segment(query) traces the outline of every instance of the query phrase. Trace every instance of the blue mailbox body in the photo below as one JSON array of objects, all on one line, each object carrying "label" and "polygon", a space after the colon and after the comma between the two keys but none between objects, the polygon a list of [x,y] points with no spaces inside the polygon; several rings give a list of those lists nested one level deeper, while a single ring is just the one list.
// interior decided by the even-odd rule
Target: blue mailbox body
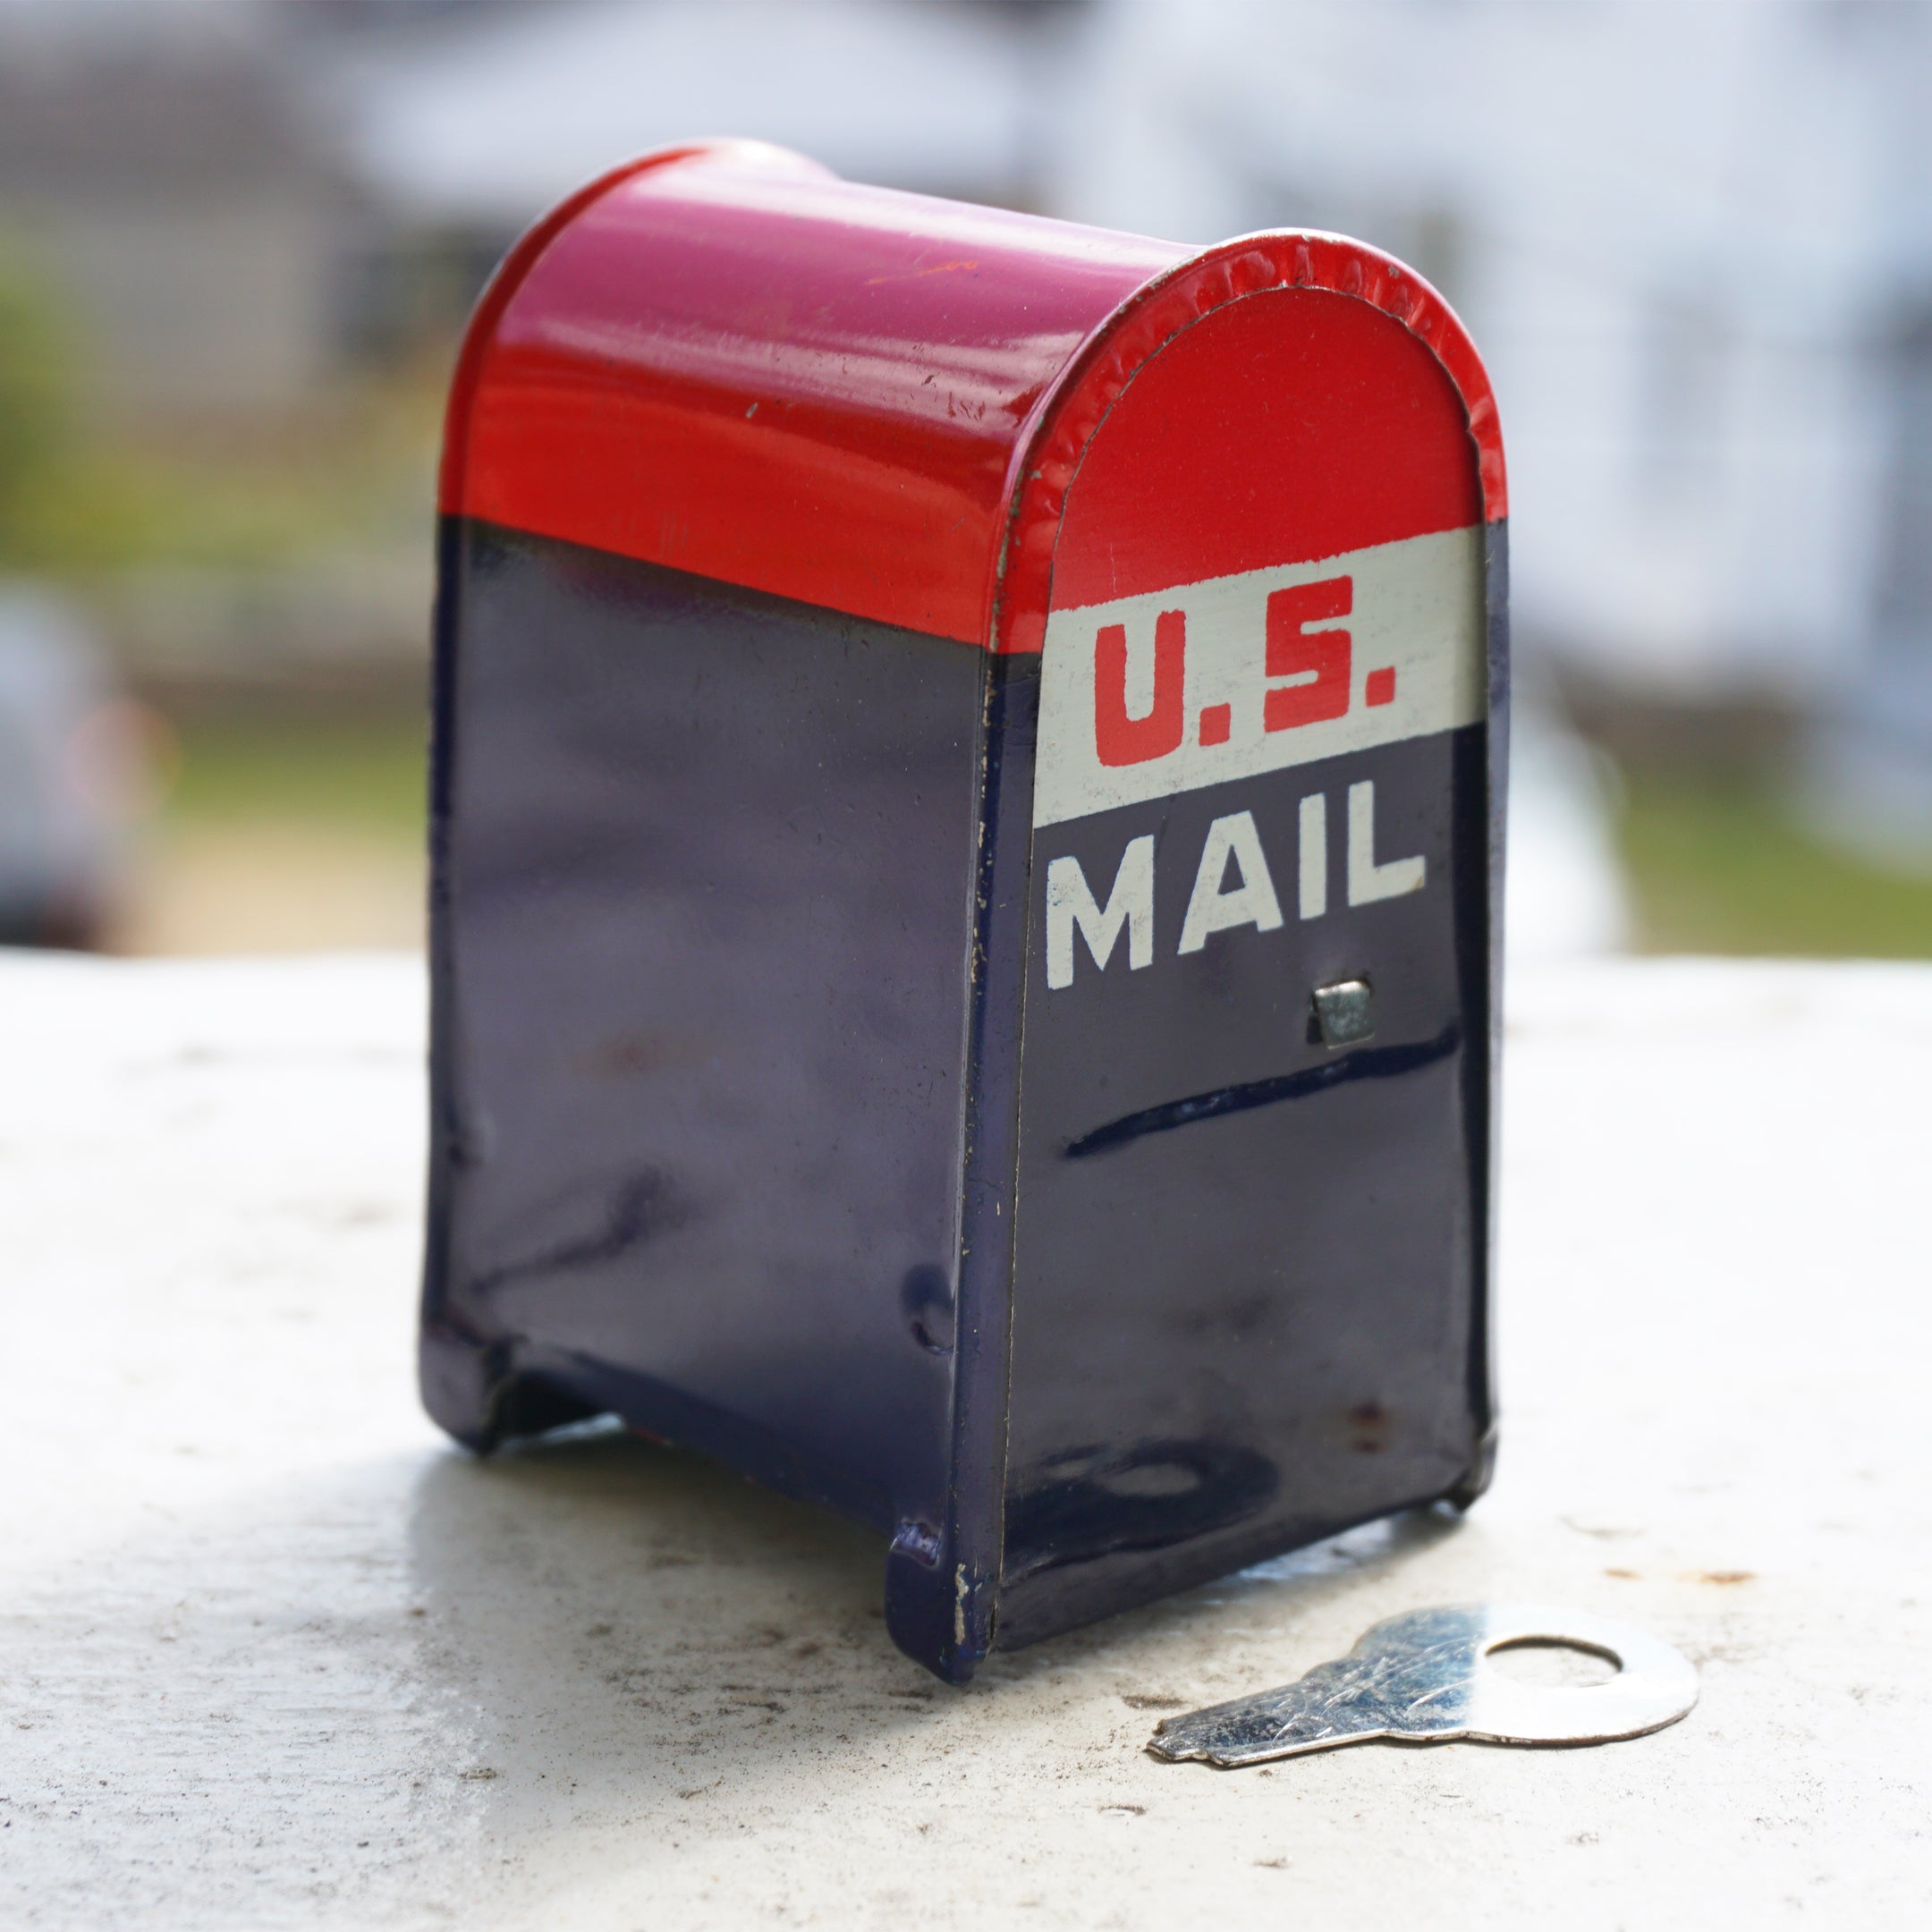
[{"label": "blue mailbox body", "polygon": [[452,397],[443,481],[433,775],[433,1148],[420,1364],[431,1413],[473,1448],[603,1412],[875,1525],[886,1538],[888,1627],[903,1650],[956,1682],[983,1658],[1400,1508],[1479,1492],[1494,1445],[1488,1333],[1504,716],[1504,470],[1482,365],[1440,298],[1388,257],[1331,235],[1270,233],[1203,250],[862,187],[753,143],[711,143],[648,157],[575,196],[513,251],[473,321]]}]

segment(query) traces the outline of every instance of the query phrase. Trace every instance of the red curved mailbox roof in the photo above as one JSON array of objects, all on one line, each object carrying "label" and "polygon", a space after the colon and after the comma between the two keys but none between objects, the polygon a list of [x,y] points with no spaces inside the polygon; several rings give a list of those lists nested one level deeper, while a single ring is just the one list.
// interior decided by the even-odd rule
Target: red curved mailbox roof
[{"label": "red curved mailbox roof", "polygon": [[[1277,562],[1503,515],[1504,478],[1492,395],[1469,338],[1434,291],[1377,251],[1330,236],[1271,233],[1208,250],[845,182],[783,150],[734,141],[665,151],[605,176],[553,213],[513,250],[473,318],[451,399],[441,489],[442,509],[967,642],[1037,650],[1047,603],[1079,603]],[[1128,572],[1072,524],[1055,559],[1067,485],[1100,418],[1128,397],[1140,428],[1131,445],[1162,470],[1159,517]],[[1245,369],[1267,356],[1298,358],[1309,375],[1292,420],[1244,417]],[[1184,332],[1202,316],[1258,292],[1253,327],[1216,327],[1212,352],[1192,353]],[[1080,495],[1130,516],[1146,479],[1130,466]]]}]

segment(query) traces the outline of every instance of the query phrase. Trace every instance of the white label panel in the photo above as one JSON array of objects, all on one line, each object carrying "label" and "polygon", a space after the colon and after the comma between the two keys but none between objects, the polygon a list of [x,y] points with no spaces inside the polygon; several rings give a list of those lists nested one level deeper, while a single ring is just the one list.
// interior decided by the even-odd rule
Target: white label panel
[{"label": "white label panel", "polygon": [[1481,527],[1424,536],[1315,562],[1257,571],[1050,614],[1045,641],[1033,824],[1040,827],[1117,807],[1472,724],[1484,716],[1486,691]]}]

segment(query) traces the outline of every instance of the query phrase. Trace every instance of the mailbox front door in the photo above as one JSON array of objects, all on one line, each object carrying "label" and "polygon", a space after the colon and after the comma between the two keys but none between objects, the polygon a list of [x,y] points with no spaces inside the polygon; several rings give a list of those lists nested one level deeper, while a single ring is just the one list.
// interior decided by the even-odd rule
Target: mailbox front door
[{"label": "mailbox front door", "polygon": [[1459,395],[1426,346],[1385,313],[1344,295],[1281,289],[1231,302],[1175,337],[1139,370],[1100,423],[1072,479],[1059,537],[1041,672],[1021,1089],[1001,1642],[1021,1642],[1399,1507],[1454,1492],[1479,1460],[1487,1402],[1480,1318],[1489,1106],[1489,769],[1483,521],[1476,459]]}]

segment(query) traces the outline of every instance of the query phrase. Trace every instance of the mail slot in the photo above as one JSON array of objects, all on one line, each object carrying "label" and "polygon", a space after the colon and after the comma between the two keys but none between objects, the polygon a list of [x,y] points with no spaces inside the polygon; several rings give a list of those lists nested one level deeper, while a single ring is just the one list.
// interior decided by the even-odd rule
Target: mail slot
[{"label": "mail slot", "polygon": [[442,479],[433,790],[433,1147],[420,1371],[428,1410],[474,1449],[602,1413],[874,1525],[886,1540],[886,1618],[902,1650],[954,1682],[984,1659],[1407,1506],[1479,1494],[1493,1457],[1489,1324],[1504,676],[1504,473],[1493,394],[1469,337],[1430,286],[1385,254],[1331,234],[1280,231],[1199,249],[852,184],[782,150],[724,141],[657,152],[587,187],[517,245],[479,304],[454,377]]}]

